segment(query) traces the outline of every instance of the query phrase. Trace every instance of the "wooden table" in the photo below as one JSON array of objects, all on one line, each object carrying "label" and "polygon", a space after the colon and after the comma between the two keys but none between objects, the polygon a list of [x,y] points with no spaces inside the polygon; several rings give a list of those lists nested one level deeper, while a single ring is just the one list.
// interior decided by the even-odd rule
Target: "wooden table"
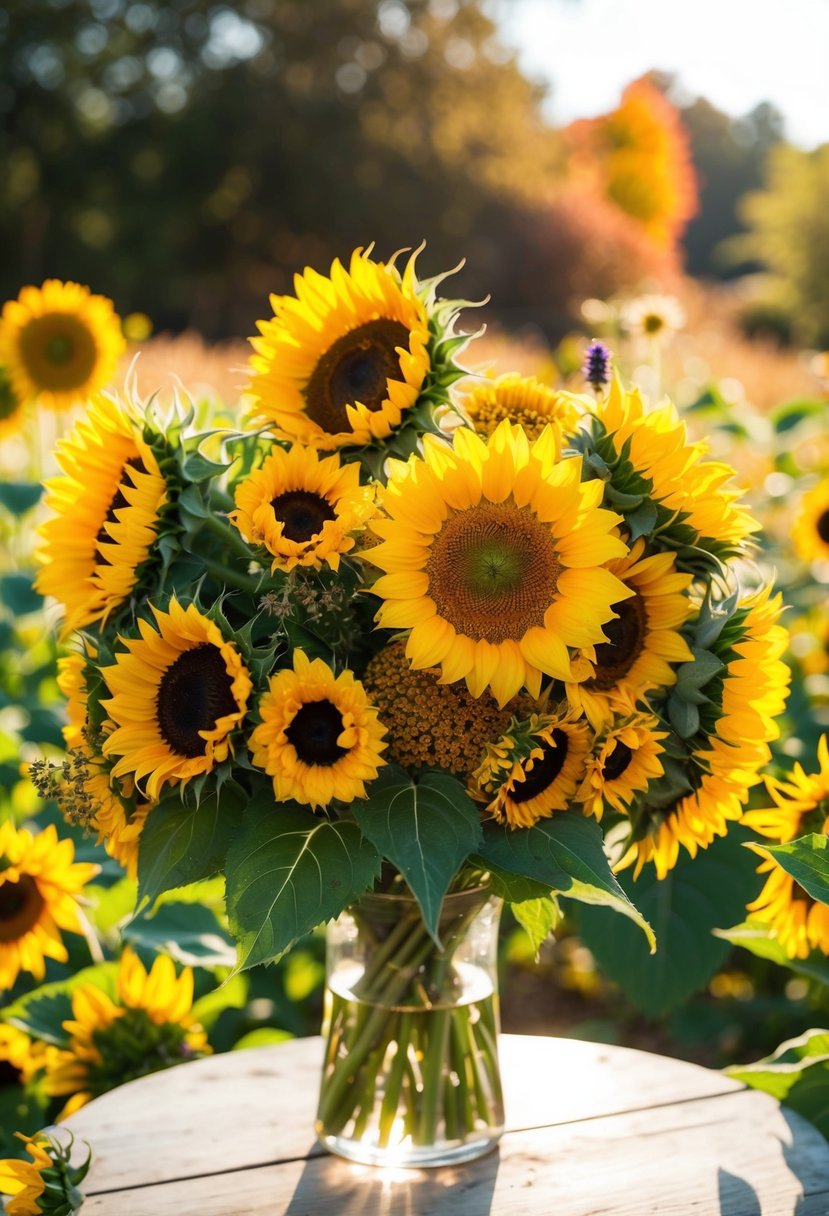
[{"label": "wooden table", "polygon": [[646,1216],[649,1212],[684,1216],[829,1216],[829,1145],[810,1124],[764,1095],[698,1066],[637,1051],[570,1040],[503,1035],[501,1045],[508,1128],[497,1151],[468,1165],[428,1171],[381,1170],[354,1165],[322,1153],[312,1134],[323,1040],[315,1038],[203,1059],[131,1083],[96,1100],[66,1122],[74,1134],[94,1146],[95,1159],[85,1186],[84,1216],[456,1216]]}]

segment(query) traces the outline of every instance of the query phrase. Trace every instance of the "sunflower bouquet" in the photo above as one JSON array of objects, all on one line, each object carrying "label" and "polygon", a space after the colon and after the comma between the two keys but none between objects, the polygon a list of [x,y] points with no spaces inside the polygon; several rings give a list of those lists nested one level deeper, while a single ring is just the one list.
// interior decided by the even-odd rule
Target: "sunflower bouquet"
[{"label": "sunflower bouquet", "polygon": [[559,897],[608,906],[654,936],[613,870],[651,866],[664,878],[684,849],[693,857],[737,821],[767,759],[787,690],[780,606],[747,563],[756,526],[732,483],[732,470],[691,441],[670,402],[651,408],[610,373],[607,353],[598,343],[589,350],[585,394],[566,393],[514,373],[495,379],[470,376],[457,361],[469,338],[456,327],[463,301],[441,297],[443,277],[420,278],[413,255],[401,267],[360,250],[325,276],[308,268],[258,327],[246,415],[234,428],[211,426],[186,404],[101,397],[58,448],[62,474],[48,483],[38,588],[61,603],[70,647],[59,676],[68,701],[67,756],[62,766],[36,765],[34,777],[73,822],[88,827],[136,878],[142,906],[176,887],[222,873],[240,969],[272,961],[319,923],[333,920],[325,1066],[317,1130],[329,1146],[368,1159],[428,1160],[434,1144],[468,1157],[493,1143],[502,1123],[491,929],[504,899],[538,943],[557,921]]}]

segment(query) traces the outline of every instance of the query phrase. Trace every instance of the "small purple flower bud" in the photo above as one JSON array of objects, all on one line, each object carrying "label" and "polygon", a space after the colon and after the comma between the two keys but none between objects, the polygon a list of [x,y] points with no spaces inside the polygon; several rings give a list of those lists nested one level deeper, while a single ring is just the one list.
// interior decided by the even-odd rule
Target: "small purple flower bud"
[{"label": "small purple flower bud", "polygon": [[610,368],[611,352],[601,341],[594,341],[588,346],[585,356],[582,372],[584,377],[596,393],[600,392],[608,382],[610,377]]}]

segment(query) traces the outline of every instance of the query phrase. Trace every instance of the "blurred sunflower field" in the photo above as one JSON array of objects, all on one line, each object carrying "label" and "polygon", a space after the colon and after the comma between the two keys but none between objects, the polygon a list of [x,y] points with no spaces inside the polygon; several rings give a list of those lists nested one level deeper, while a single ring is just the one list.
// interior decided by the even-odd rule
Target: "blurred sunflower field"
[{"label": "blurred sunflower field", "polygon": [[[0,227],[24,253],[3,269],[0,371],[0,1156],[19,1157],[15,1131],[31,1136],[112,1087],[186,1060],[319,1032],[325,965],[321,927],[272,965],[238,973],[219,869],[136,906],[139,842],[172,758],[130,723],[141,689],[141,662],[123,664],[118,732],[137,764],[114,767],[124,799],[85,764],[87,677],[99,656],[71,645],[70,635],[128,600],[152,549],[162,572],[188,558],[198,582],[197,535],[210,526],[198,496],[227,453],[192,436],[232,431],[245,411],[312,450],[321,438],[398,433],[401,458],[419,449],[405,418],[424,377],[458,403],[464,423],[486,439],[507,419],[535,441],[549,421],[577,435],[587,399],[619,447],[583,446],[628,524],[642,508],[629,555],[609,565],[651,608],[640,685],[666,691],[664,720],[633,718],[614,746],[642,766],[620,782],[578,773],[579,799],[625,812],[635,791],[663,772],[665,801],[644,813],[613,865],[621,886],[657,934],[655,955],[633,921],[564,897],[541,928],[505,918],[501,947],[503,1029],[588,1038],[659,1051],[719,1067],[793,1105],[829,1136],[829,359],[827,289],[802,267],[804,216],[822,224],[814,261],[829,244],[815,199],[827,175],[826,147],[811,155],[788,146],[765,110],[730,148],[741,175],[728,204],[734,222],[716,237],[735,274],[716,283],[689,275],[704,222],[712,226],[712,168],[734,130],[701,102],[681,105],[657,73],[629,83],[614,110],[557,128],[545,121],[535,89],[499,43],[497,23],[475,2],[324,6],[338,37],[322,47],[302,6],[261,2],[223,28],[211,6],[96,4],[73,1],[51,7],[71,50],[61,56],[32,13],[20,17],[17,120],[7,137],[10,179]],[[287,296],[247,345],[268,293],[293,289],[308,309],[346,289],[330,265],[370,226],[354,296],[383,292],[385,259],[427,237],[420,261],[450,266],[466,255],[465,294],[485,303],[462,306],[456,345],[434,346],[446,317],[419,307],[371,321],[394,353],[405,329],[412,353],[381,410],[331,404],[302,412],[335,339]],[[300,113],[330,153],[320,189],[296,186],[280,212],[261,146],[209,166],[188,163],[178,189],[162,199],[170,122],[181,121],[201,149],[215,117],[217,77],[241,108],[259,103],[273,56],[286,66],[275,113]],[[699,496],[722,507],[694,525],[717,559],[738,561],[741,586],[775,583],[775,592],[739,597],[721,568],[690,626],[677,604],[697,571],[692,552],[681,576],[645,542],[688,521],[670,497],[683,478],[700,477]],[[261,531],[262,496],[275,498],[296,449],[223,504],[241,552]],[[89,197],[36,226],[38,189],[50,181],[59,202],[65,151],[74,147],[95,166]],[[623,632],[593,654],[604,674],[567,691],[571,706],[599,733]],[[139,220],[122,186],[129,177],[138,199],[166,217],[145,259],[130,252]],[[716,764],[693,743],[716,734],[741,755],[732,787],[719,786]],[[330,194],[347,152],[356,184],[327,230],[317,196]],[[147,655],[194,624],[171,609],[141,631]],[[650,519],[640,481],[613,479],[618,464],[633,459],[671,518]],[[166,447],[124,421],[123,403],[165,419]],[[364,508],[354,463],[331,492],[355,520]],[[164,863],[185,873],[191,840],[171,830]],[[437,738],[436,766],[453,772],[458,740]],[[301,166],[305,141],[286,137],[279,168]],[[304,478],[334,477],[315,454],[300,461]],[[711,779],[683,787],[682,765],[696,763]],[[804,185],[797,208],[780,182],[785,170]],[[449,441],[458,419],[438,412],[435,433]],[[492,794],[499,756],[490,753],[481,786]],[[421,743],[402,725],[399,764]],[[441,81],[429,70],[436,54],[456,69]],[[428,220],[412,182],[429,177]],[[239,697],[214,707],[216,721],[239,710]],[[411,99],[418,87],[425,127],[419,130]],[[221,259],[235,268],[232,291],[222,280]],[[655,762],[667,735],[681,747]]]}]

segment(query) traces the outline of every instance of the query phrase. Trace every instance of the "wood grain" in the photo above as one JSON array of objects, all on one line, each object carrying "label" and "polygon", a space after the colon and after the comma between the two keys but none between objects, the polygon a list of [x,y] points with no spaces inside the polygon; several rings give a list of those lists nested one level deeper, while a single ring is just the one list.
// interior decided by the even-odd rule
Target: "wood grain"
[{"label": "wood grain", "polygon": [[[135,1081],[96,1100],[66,1122],[76,1137],[91,1143],[96,1157],[85,1188],[88,1194],[319,1155],[313,1128],[322,1055],[321,1037],[203,1059]],[[517,1130],[591,1119],[739,1091],[741,1084],[698,1066],[633,1050],[572,1040],[506,1035],[500,1041],[508,1129]]]},{"label": "wood grain", "polygon": [[451,1212],[452,1216],[645,1216],[825,1216],[829,1213],[829,1147],[815,1129],[762,1094],[747,1090],[689,1100],[655,1109],[600,1116],[550,1127],[506,1133],[498,1152],[464,1167],[435,1171],[390,1171],[357,1166],[325,1156],[94,1196],[84,1206],[84,1216],[275,1216],[429,1216]]}]

